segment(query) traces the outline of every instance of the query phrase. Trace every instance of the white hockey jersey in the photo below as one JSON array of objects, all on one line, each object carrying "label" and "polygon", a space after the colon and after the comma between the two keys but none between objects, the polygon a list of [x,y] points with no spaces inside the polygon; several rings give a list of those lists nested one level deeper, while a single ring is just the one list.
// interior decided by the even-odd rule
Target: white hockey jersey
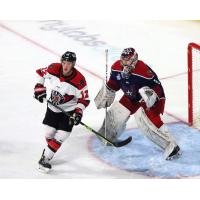
[{"label": "white hockey jersey", "polygon": [[[37,76],[37,83],[45,85],[44,84],[46,79],[48,79],[50,84],[51,90],[51,94],[49,100],[51,101],[55,98],[56,98],[61,102],[58,107],[60,107],[66,111],[71,111],[76,109],[77,108],[81,108],[79,109],[83,110],[89,105],[90,99],[89,101],[88,89],[86,81],[84,76],[75,68],[73,68],[73,70],[72,74],[68,77],[64,77],[62,74],[62,67],[61,63],[52,63],[52,64],[45,68],[43,68],[36,70]],[[52,106],[53,105],[48,104],[48,106],[52,111],[56,112],[60,112],[59,110]]]}]

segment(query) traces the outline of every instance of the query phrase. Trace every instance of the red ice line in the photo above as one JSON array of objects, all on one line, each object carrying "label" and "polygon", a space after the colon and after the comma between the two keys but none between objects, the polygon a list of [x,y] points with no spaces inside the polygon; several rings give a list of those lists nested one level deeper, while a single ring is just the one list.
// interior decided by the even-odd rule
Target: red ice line
[{"label": "red ice line", "polygon": [[[36,46],[41,48],[48,52],[60,57],[60,56],[61,55],[56,52],[50,49],[35,41],[16,31],[1,23],[0,22],[0,27],[12,33],[29,42],[32,44],[36,45]],[[93,72],[85,68],[78,64],[77,63],[77,67],[98,78],[103,80],[104,78]],[[181,73],[173,75],[166,77],[161,78],[160,80],[164,80],[180,76],[184,75],[188,72],[185,72]],[[167,115],[171,116],[175,119],[181,122],[188,124],[189,123],[182,119],[181,119],[178,117],[174,115],[167,112],[165,112]]]}]

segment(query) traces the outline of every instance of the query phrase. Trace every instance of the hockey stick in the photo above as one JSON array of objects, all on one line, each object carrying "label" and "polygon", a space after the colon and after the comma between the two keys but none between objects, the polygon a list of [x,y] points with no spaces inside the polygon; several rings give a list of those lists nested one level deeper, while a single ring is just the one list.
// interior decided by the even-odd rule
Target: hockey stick
[{"label": "hockey stick", "polygon": [[[107,138],[103,136],[99,133],[84,123],[82,122],[80,122],[81,125],[85,127],[85,128],[91,132],[92,132],[104,140],[110,144],[115,147],[121,147],[127,144],[132,141],[132,137],[130,135],[127,139],[113,142],[108,139]],[[71,115],[58,106],[54,104],[50,101],[46,99],[44,99],[45,101],[53,106],[59,110],[64,114],[69,117],[71,117]]]},{"label": "hockey stick", "polygon": [[[106,64],[105,77],[105,84],[107,84],[107,79],[108,65],[108,49],[106,49],[105,52],[106,61],[105,66]],[[107,137],[107,104],[106,102],[105,109],[105,135],[103,136]],[[106,145],[106,141],[104,144]]]}]

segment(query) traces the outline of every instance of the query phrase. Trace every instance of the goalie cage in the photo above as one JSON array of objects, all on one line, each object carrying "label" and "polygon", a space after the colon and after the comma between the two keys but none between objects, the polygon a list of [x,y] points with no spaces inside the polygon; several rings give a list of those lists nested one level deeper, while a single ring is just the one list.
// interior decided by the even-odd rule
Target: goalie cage
[{"label": "goalie cage", "polygon": [[194,127],[198,129],[200,129],[200,44],[190,43],[189,42],[188,49],[188,119],[189,125]]}]

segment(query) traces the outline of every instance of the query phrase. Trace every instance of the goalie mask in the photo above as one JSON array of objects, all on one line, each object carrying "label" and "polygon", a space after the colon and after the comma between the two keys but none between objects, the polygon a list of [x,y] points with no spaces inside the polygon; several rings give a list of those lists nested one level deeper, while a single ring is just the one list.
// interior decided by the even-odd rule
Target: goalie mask
[{"label": "goalie mask", "polygon": [[138,55],[134,48],[128,48],[124,49],[122,53],[120,58],[122,66],[123,66],[123,73],[127,74],[133,69],[134,69],[137,63],[138,59]]}]

